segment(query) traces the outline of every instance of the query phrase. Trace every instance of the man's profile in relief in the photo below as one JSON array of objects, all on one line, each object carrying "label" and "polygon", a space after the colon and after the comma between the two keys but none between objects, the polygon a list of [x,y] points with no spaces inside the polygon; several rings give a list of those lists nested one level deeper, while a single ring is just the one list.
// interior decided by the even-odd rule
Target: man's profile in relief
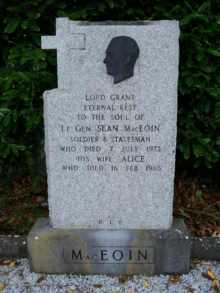
[{"label": "man's profile in relief", "polygon": [[107,70],[107,74],[114,76],[114,84],[118,83],[133,76],[134,74],[134,66],[139,55],[140,50],[135,40],[129,37],[123,36],[119,36],[112,39],[106,51],[106,57],[103,62],[106,64]]}]

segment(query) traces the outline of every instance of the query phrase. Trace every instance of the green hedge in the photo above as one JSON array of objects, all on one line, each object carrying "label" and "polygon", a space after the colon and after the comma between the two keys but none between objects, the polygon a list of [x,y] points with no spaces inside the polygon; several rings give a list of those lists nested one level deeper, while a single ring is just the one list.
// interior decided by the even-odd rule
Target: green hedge
[{"label": "green hedge", "polygon": [[201,163],[209,168],[218,161],[220,152],[220,37],[219,31],[220,27],[220,1],[200,1],[194,0],[184,1],[180,4],[170,0],[129,0],[78,1],[42,0],[23,1],[17,0],[0,0],[0,14],[2,26],[0,33],[0,44],[4,65],[0,71],[0,129],[1,133],[0,152],[2,158],[17,161],[36,152],[41,152],[43,157],[43,124],[42,93],[47,89],[55,88],[57,84],[56,69],[56,51],[41,51],[40,46],[40,35],[55,35],[55,17],[68,17],[72,20],[102,21],[107,20],[160,20],[165,19],[176,20],[180,22],[181,33],[180,37],[179,96],[177,159],[179,163],[189,160],[197,168]]}]

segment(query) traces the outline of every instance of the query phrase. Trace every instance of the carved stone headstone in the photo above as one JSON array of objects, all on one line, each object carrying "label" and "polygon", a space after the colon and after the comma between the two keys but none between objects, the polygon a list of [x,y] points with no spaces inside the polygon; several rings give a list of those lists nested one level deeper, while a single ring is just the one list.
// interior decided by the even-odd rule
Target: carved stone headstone
[{"label": "carved stone headstone", "polygon": [[[54,245],[52,250],[50,239],[44,244],[44,259],[48,258],[45,251],[55,251],[63,250],[61,256],[56,258],[58,271],[48,264],[48,272],[68,271],[72,272],[113,273],[141,273],[145,267],[151,273],[159,270],[154,268],[157,262],[158,236],[167,237],[160,230],[156,231],[157,236],[153,237],[150,230],[144,234],[147,229],[168,229],[172,230],[173,187],[175,160],[177,112],[178,52],[179,25],[177,21],[109,22],[93,23],[77,21],[70,21],[66,18],[58,18],[56,22],[56,36],[42,37],[42,49],[57,49],[58,88],[44,92],[45,146],[48,180],[50,224],[38,221],[28,237],[33,241],[29,248],[33,270],[42,271],[40,264],[34,262],[39,260],[33,247],[39,247],[41,237],[51,239],[49,235],[56,234]],[[121,263],[117,270],[113,265]],[[182,247],[179,243],[172,240],[177,246]],[[48,250],[45,247],[50,242]]]},{"label": "carved stone headstone", "polygon": [[50,219],[52,225],[57,228],[140,229],[167,229],[171,227],[172,221],[173,186],[176,140],[178,59],[178,42],[179,32],[178,21],[144,22],[140,25],[100,24],[93,25],[87,22],[75,22],[62,18],[57,20],[57,37],[42,37],[42,49],[58,48],[58,88],[44,93],[45,138],[49,193]]}]

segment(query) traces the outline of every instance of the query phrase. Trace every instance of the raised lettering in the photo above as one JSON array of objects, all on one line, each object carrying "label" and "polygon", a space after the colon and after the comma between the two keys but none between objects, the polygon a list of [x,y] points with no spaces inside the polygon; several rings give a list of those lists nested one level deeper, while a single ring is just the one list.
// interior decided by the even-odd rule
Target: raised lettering
[{"label": "raised lettering", "polygon": [[110,157],[97,157],[97,161],[102,162],[108,162],[106,161],[112,162],[112,158]]},{"label": "raised lettering", "polygon": [[126,115],[122,114],[121,115],[117,114],[114,115],[113,113],[111,116],[111,120],[129,120],[127,114]]},{"label": "raised lettering", "polygon": [[97,127],[97,131],[100,132],[100,131],[105,132],[109,132],[118,131],[118,125],[98,125]]},{"label": "raised lettering", "polygon": [[101,149],[101,147],[97,146],[84,146],[84,148],[85,152],[89,152],[87,151],[94,152],[99,152]]},{"label": "raised lettering", "polygon": [[77,125],[75,128],[76,131],[79,132],[84,132],[91,131],[91,128],[87,126],[83,126]]},{"label": "raised lettering", "polygon": [[101,250],[101,260],[108,260],[108,258],[103,259],[105,258],[102,257],[106,256],[107,256],[107,253],[103,253],[108,251],[106,250]]},{"label": "raised lettering", "polygon": [[76,165],[62,165],[63,170],[78,170],[78,166]]},{"label": "raised lettering", "polygon": [[138,260],[140,260],[140,256],[142,256],[146,261],[147,259],[147,250],[145,250],[145,254],[144,256],[140,250],[138,250]]},{"label": "raised lettering", "polygon": [[60,150],[62,151],[69,152],[75,152],[76,151],[76,147],[72,146],[60,146]]},{"label": "raised lettering", "polygon": [[114,105],[84,105],[84,110],[87,111],[100,111],[107,110],[114,111],[115,109]]},{"label": "raised lettering", "polygon": [[65,126],[61,125],[61,130],[62,132],[67,131],[69,131],[69,127],[71,126]]},{"label": "raised lettering", "polygon": [[104,167],[100,165],[88,165],[87,168],[88,171],[103,171]]},{"label": "raised lettering", "polygon": [[146,156],[123,156],[122,158],[122,162],[144,162],[144,157]]},{"label": "raised lettering", "polygon": [[121,95],[116,95],[112,94],[110,97],[110,99],[114,101],[118,100],[121,101],[128,101],[133,100],[135,99],[135,95],[123,95],[119,96]]},{"label": "raised lettering", "polygon": [[72,258],[73,260],[75,256],[75,259],[81,258],[79,259],[82,260],[82,254],[80,249],[77,256],[74,250],[72,250]]},{"label": "raised lettering", "polygon": [[93,255],[92,258],[93,260],[97,260],[97,255]]},{"label": "raised lettering", "polygon": [[111,137],[111,142],[150,142],[150,137],[139,137],[133,136],[129,137],[131,136],[127,137],[121,137],[115,136],[117,137]]},{"label": "raised lettering", "polygon": [[124,131],[127,132],[144,132],[142,131],[149,132],[154,132],[159,131],[159,124],[158,126],[154,125],[144,125],[134,126],[136,127],[129,125],[124,125]]},{"label": "raised lettering", "polygon": [[105,120],[105,118],[104,114],[92,114],[92,119],[95,120]]},{"label": "raised lettering", "polygon": [[[123,252],[120,250],[116,250],[112,253],[114,254],[112,255],[115,260],[120,261],[123,257]],[[115,254],[119,252],[120,254],[119,258],[116,258]]]},{"label": "raised lettering", "polygon": [[99,140],[99,138],[97,137],[93,137],[93,136],[91,137],[70,137],[70,141],[73,142],[98,142]]}]

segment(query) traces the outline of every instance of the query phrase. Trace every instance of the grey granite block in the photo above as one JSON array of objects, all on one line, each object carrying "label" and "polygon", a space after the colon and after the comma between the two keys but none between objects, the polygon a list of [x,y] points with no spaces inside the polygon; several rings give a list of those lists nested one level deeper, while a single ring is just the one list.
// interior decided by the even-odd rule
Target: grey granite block
[{"label": "grey granite block", "polygon": [[27,248],[27,241],[26,236],[12,235],[0,235],[0,259],[15,259],[26,258],[28,257]]},{"label": "grey granite block", "polygon": [[[173,188],[175,161],[177,110],[177,91],[179,52],[179,23],[175,21],[138,22],[118,23],[93,23],[73,21],[61,17],[57,22],[56,36],[42,37],[42,49],[58,49],[58,88],[44,93],[45,148],[47,165],[50,218],[51,225],[55,228],[84,229],[168,229],[172,225]],[[106,52],[113,38],[132,38],[137,44],[140,51],[134,67],[133,75],[115,84],[115,76],[111,76],[106,59]],[[130,67],[130,53],[125,54],[125,59],[119,59],[118,64],[123,63]],[[119,46],[115,55],[120,51]]]},{"label": "grey granite block", "polygon": [[85,274],[131,275],[136,274],[184,274],[189,272],[191,241],[188,232],[185,231],[183,222],[178,225],[179,229],[172,228],[167,230],[156,230],[114,229],[110,230],[102,229],[64,229],[52,228],[49,224],[48,218],[39,218],[34,225],[27,238],[27,240],[31,270],[40,273],[62,273]]},{"label": "grey granite block", "polygon": [[218,237],[192,237],[191,240],[191,258],[197,258],[201,260],[214,260],[219,261],[220,259],[220,238]]}]

